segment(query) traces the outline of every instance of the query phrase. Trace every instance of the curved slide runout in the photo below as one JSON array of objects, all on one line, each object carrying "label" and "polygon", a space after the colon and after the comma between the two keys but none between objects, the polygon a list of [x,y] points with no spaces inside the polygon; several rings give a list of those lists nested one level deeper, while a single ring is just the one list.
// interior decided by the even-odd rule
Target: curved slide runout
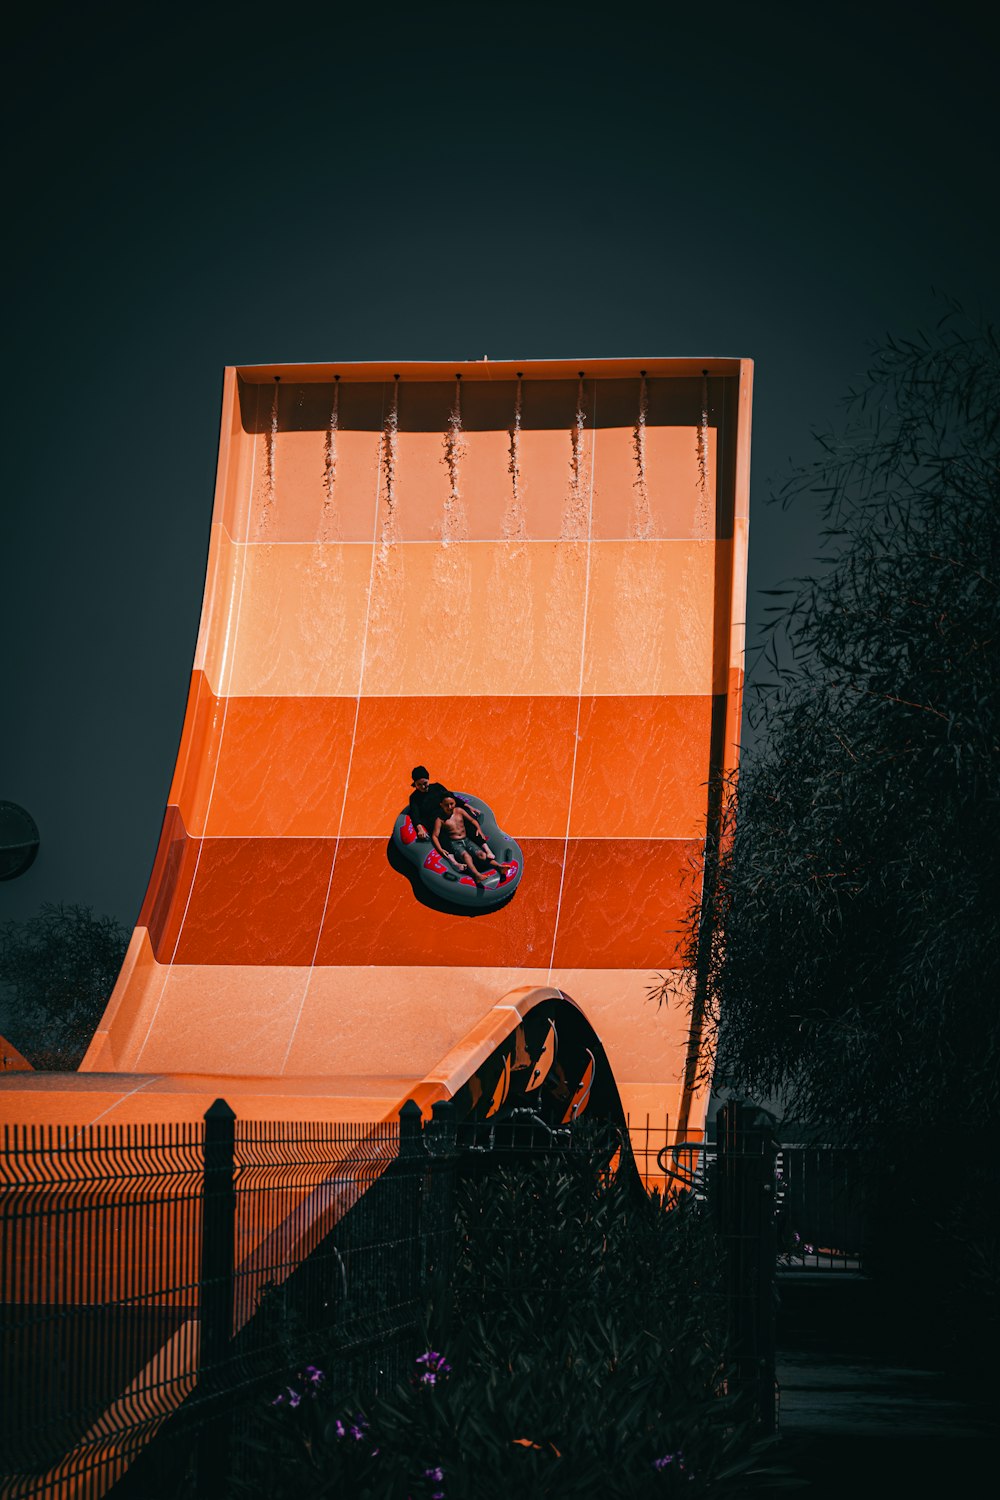
[{"label": "curved slide runout", "polygon": [[[600,1037],[626,1115],[691,1135],[704,1118],[687,1015],[649,1004],[648,986],[680,963],[677,928],[694,892],[710,819],[709,778],[736,765],[741,686],[747,533],[751,364],[743,360],[653,360],[261,367],[226,371],[216,493],[201,627],[176,770],[149,888],[119,981],[78,1075],[22,1075],[2,1081],[4,1119],[113,1122],[197,1116],[220,1093],[245,1117],[374,1119],[394,1115],[403,1100],[455,1096],[475,1077],[507,996],[541,990],[570,996]],[[465,915],[422,902],[388,856],[388,839],[417,762],[446,784],[479,788],[523,849],[524,869],[515,896],[497,909]]]}]

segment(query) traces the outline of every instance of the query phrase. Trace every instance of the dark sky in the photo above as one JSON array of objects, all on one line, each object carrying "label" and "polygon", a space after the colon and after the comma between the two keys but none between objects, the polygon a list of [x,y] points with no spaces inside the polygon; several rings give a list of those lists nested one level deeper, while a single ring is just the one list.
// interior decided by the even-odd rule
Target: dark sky
[{"label": "dark sky", "polygon": [[886,330],[907,334],[940,316],[933,287],[986,314],[996,307],[996,25],[979,6],[728,4],[608,7],[496,5],[368,8],[271,4],[205,13],[184,6],[46,8],[8,41],[8,335],[4,417],[4,709],[0,797],[26,805],[42,829],[42,853],[26,877],[0,885],[0,918],[29,916],[45,900],[82,902],[132,925],[145,889],[176,752],[197,628],[211,511],[222,369],[226,364],[308,360],[739,354],[756,360],[751,590],[806,568],[816,549],[816,516],[768,509],[769,482],[810,451],[810,430],[837,421],[837,404]]}]

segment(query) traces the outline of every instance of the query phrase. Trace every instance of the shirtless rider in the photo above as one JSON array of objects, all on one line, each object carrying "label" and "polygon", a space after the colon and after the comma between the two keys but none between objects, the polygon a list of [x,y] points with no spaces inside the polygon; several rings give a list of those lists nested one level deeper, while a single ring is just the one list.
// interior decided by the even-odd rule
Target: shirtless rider
[{"label": "shirtless rider", "polygon": [[[449,789],[439,782],[431,782],[426,766],[420,765],[413,768],[412,777],[413,788],[408,807],[409,814],[419,840],[428,840],[443,796],[450,794]],[[480,817],[480,810],[463,798],[455,798],[456,802],[476,820]],[[483,850],[485,858],[492,859],[494,855],[484,837]]]},{"label": "shirtless rider", "polygon": [[449,793],[441,798],[439,814],[433,825],[432,843],[440,854],[461,869],[465,868],[472,877],[481,893],[485,888],[485,882],[474,861],[475,856],[488,864],[504,879],[512,868],[512,864],[498,861],[487,853],[467,835],[471,832],[482,841],[482,831],[475,817],[457,804],[455,797]]}]

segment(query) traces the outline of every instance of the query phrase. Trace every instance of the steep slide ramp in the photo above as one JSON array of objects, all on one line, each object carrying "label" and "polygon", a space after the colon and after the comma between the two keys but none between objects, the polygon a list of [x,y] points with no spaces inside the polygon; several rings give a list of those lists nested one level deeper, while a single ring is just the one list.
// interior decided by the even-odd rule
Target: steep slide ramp
[{"label": "steep slide ramp", "polygon": [[[600,1038],[624,1109],[635,1123],[698,1127],[705,1103],[692,1089],[687,1015],[649,1004],[648,985],[681,962],[676,930],[690,901],[710,817],[709,775],[735,765],[742,679],[751,373],[748,360],[646,360],[560,362],[274,366],[226,371],[216,493],[202,621],[175,775],[151,881],[121,977],[79,1074],[4,1093],[6,1117],[133,1119],[197,1116],[218,1092],[246,1116],[384,1118],[410,1094],[423,1103],[457,1093],[539,1002],[568,996]],[[524,878],[509,903],[471,916],[426,905],[386,848],[418,762],[447,785],[487,801],[524,850]]]}]

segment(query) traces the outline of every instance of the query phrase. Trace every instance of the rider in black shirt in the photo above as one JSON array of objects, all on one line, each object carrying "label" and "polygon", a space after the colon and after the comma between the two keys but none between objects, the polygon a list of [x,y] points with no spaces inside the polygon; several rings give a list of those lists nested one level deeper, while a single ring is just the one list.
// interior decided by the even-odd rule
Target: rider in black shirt
[{"label": "rider in black shirt", "polygon": [[[429,839],[435,820],[439,815],[441,799],[447,795],[456,796],[440,782],[431,782],[426,767],[419,765],[413,768],[412,779],[414,789],[410,798],[408,812],[419,839]],[[455,796],[458,805],[468,811],[473,818],[480,817],[480,811],[462,798]]]}]

